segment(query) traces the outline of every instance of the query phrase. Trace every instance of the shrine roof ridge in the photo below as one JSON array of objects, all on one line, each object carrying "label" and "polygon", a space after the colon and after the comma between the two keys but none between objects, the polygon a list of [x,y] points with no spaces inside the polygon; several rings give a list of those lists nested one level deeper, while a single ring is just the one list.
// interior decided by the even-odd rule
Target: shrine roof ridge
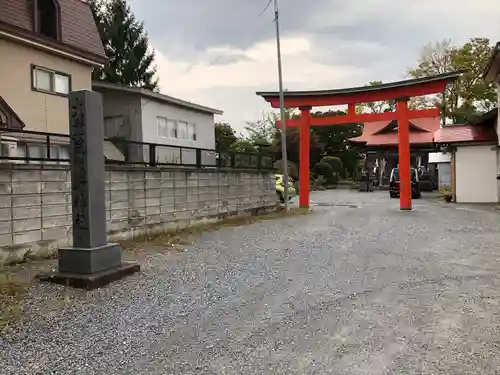
[{"label": "shrine roof ridge", "polygon": [[[459,70],[455,71],[432,76],[385,83],[379,85],[367,86],[361,86],[342,89],[320,90],[285,91],[283,96],[288,97],[328,95],[343,95],[378,91],[411,86],[425,83],[429,83],[437,81],[449,80],[451,81],[456,80],[459,76],[468,70]],[[279,96],[279,92],[273,91],[260,91],[255,94],[262,97],[272,97]]]}]

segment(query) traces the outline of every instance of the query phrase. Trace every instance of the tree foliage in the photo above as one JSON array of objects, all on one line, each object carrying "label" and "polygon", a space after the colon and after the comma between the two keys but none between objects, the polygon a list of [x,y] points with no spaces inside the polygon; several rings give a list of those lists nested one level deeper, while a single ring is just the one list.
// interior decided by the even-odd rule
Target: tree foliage
[{"label": "tree foliage", "polygon": [[488,38],[473,38],[460,47],[454,46],[449,39],[427,45],[423,49],[415,67],[407,71],[412,78],[420,78],[460,70],[467,70],[456,84],[448,86],[443,94],[421,98],[412,101],[412,107],[436,106],[440,108],[445,117],[450,119],[455,123],[465,122],[469,118],[480,112],[487,111],[495,106],[495,88],[484,83],[482,74],[490,58],[493,48]]},{"label": "tree foliage", "polygon": [[333,172],[339,174],[343,174],[344,170],[343,164],[342,160],[338,157],[330,156],[326,156],[322,158],[320,162],[328,164],[332,169]]},{"label": "tree foliage", "polygon": [[230,124],[226,123],[216,123],[214,129],[215,127],[215,136],[216,150],[223,152],[228,151],[232,145],[237,141],[237,137],[233,129]]},{"label": "tree foliage", "polygon": [[156,69],[154,65],[155,53],[149,46],[149,40],[143,22],[138,21],[125,0],[88,0],[106,53],[107,61],[104,67],[93,69],[93,79],[127,86],[140,87],[152,90],[158,90],[158,81],[156,77]]}]

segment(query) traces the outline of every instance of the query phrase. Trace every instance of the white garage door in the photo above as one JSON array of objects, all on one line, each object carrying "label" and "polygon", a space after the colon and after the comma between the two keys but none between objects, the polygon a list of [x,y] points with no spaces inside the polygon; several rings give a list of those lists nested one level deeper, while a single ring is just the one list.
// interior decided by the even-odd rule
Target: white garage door
[{"label": "white garage door", "polygon": [[497,169],[496,162],[496,151],[492,151],[490,145],[485,146],[466,146],[458,147],[455,155],[456,159],[456,198],[457,202],[465,203],[488,202],[498,202],[496,173]]}]

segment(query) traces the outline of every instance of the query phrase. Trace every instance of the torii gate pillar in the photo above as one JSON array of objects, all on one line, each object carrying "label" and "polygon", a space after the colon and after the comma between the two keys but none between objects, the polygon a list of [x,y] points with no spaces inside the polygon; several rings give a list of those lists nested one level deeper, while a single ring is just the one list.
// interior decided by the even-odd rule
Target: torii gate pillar
[{"label": "torii gate pillar", "polygon": [[302,208],[309,208],[310,200],[309,202],[310,179],[309,175],[310,159],[310,141],[311,109],[310,105],[305,107],[300,107],[301,114],[300,119],[301,123],[300,128],[300,180],[299,178],[300,189],[299,206]]},{"label": "torii gate pillar", "polygon": [[398,119],[398,143],[400,186],[400,210],[412,210],[411,187],[411,176],[410,153],[410,143],[408,111],[408,98],[397,99],[397,106],[396,111]]}]

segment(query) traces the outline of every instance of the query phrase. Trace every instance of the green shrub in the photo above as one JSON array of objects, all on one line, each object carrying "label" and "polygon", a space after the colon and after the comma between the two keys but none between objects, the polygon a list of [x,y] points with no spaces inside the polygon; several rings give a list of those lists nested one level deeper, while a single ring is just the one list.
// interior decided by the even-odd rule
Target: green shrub
[{"label": "green shrub", "polygon": [[342,160],[340,158],[331,156],[326,156],[322,158],[320,162],[328,164],[332,169],[332,171],[340,175],[344,172],[344,168]]},{"label": "green shrub", "polygon": [[329,183],[334,183],[333,171],[330,165],[326,163],[320,162],[319,162],[314,165],[313,169],[313,173],[317,176],[322,176],[328,184]]}]

